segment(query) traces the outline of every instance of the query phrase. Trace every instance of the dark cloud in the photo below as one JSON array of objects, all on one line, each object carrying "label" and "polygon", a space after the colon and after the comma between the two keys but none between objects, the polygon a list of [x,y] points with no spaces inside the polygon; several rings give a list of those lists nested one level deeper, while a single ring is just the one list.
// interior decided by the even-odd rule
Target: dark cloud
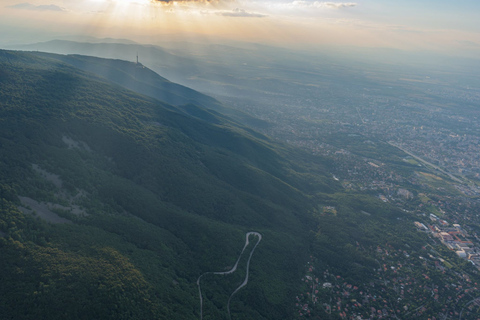
[{"label": "dark cloud", "polygon": [[62,12],[66,11],[65,9],[56,5],[35,5],[28,3],[21,3],[15,5],[9,6],[9,8],[39,11],[53,11]]},{"label": "dark cloud", "polygon": [[193,2],[202,3],[219,2],[216,0],[153,0],[154,2],[165,3],[181,2]]},{"label": "dark cloud", "polygon": [[246,17],[259,18],[266,17],[266,15],[258,13],[253,13],[245,11],[244,9],[237,8],[231,11],[221,11],[216,13],[219,14],[219,15],[229,17]]}]

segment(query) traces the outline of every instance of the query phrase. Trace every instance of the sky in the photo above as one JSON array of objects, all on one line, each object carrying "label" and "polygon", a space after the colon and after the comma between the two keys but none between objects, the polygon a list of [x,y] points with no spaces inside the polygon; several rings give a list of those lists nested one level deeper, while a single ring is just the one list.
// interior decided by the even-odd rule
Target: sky
[{"label": "sky", "polygon": [[382,47],[416,51],[433,51],[456,55],[480,57],[480,0],[358,0],[339,1],[285,0],[111,0],[2,0],[0,6],[0,44],[11,44],[28,43],[75,36],[88,36],[100,38],[115,38],[130,39],[137,42],[157,44],[166,39],[170,40],[201,39],[207,41],[233,40],[255,42],[285,46],[311,47],[328,45],[335,46]]}]

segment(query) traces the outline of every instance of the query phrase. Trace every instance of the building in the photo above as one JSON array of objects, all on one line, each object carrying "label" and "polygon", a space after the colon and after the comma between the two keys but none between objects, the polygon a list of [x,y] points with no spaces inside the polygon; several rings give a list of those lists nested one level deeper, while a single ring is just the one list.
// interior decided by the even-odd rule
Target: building
[{"label": "building", "polygon": [[417,221],[416,220],[415,225],[419,230],[423,231],[427,231],[429,229],[422,223]]},{"label": "building", "polygon": [[443,220],[439,220],[439,221],[442,226],[448,226],[449,224],[447,221]]},{"label": "building", "polygon": [[446,232],[442,232],[439,234],[442,240],[445,241],[453,241],[453,237],[448,233]]}]

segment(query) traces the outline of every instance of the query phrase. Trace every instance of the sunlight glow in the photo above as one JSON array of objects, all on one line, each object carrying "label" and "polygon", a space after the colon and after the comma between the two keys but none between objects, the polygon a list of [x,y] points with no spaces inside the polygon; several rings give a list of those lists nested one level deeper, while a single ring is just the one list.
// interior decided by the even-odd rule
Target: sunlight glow
[{"label": "sunlight glow", "polygon": [[[153,2],[150,0],[114,0],[114,2],[125,4],[147,4]],[[99,1],[106,1],[104,0],[96,0]]]},{"label": "sunlight glow", "polygon": [[[412,50],[454,50],[462,53],[469,52],[476,57],[480,51],[480,27],[474,14],[461,14],[461,21],[449,15],[447,19],[441,6],[433,8],[437,14],[432,18],[411,16],[409,11],[407,16],[401,12],[393,14],[381,5],[374,5],[379,0],[364,2],[346,1],[240,0],[50,0],[30,0],[24,3],[18,0],[2,0],[0,15],[0,25],[8,27],[8,31],[0,33],[0,40],[18,43],[37,40],[39,35],[46,38],[86,34],[93,37],[133,38],[137,41],[151,42],[158,38],[188,36],[192,39],[196,37],[240,40],[291,46],[306,45],[346,45],[374,47],[378,46]],[[450,10],[461,10],[454,6]]]}]

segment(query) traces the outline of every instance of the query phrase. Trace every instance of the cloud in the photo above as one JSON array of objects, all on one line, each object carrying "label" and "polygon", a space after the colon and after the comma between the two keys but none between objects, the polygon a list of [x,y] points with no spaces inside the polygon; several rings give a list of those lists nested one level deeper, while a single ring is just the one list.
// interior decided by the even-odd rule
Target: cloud
[{"label": "cloud", "polygon": [[311,2],[299,0],[298,1],[294,1],[288,4],[290,7],[307,8],[323,8],[336,9],[353,7],[357,6],[357,3],[349,2],[321,2],[319,1]]},{"label": "cloud", "polygon": [[266,17],[266,15],[258,13],[247,12],[244,9],[236,8],[230,11],[220,11],[216,13],[219,15],[229,17],[244,17],[261,18]]},{"label": "cloud", "polygon": [[335,9],[344,8],[353,7],[357,6],[357,3],[350,3],[352,2],[347,3],[343,3],[327,2],[314,2],[314,6],[319,7],[333,8]]},{"label": "cloud", "polygon": [[178,2],[182,3],[183,2],[188,2],[205,3],[210,3],[219,2],[216,0],[151,0],[154,2],[163,3],[168,4]]},{"label": "cloud", "polygon": [[64,12],[67,10],[66,9],[53,4],[49,5],[35,5],[28,3],[22,3],[14,5],[8,7],[10,8],[26,10],[43,11],[49,11]]}]

